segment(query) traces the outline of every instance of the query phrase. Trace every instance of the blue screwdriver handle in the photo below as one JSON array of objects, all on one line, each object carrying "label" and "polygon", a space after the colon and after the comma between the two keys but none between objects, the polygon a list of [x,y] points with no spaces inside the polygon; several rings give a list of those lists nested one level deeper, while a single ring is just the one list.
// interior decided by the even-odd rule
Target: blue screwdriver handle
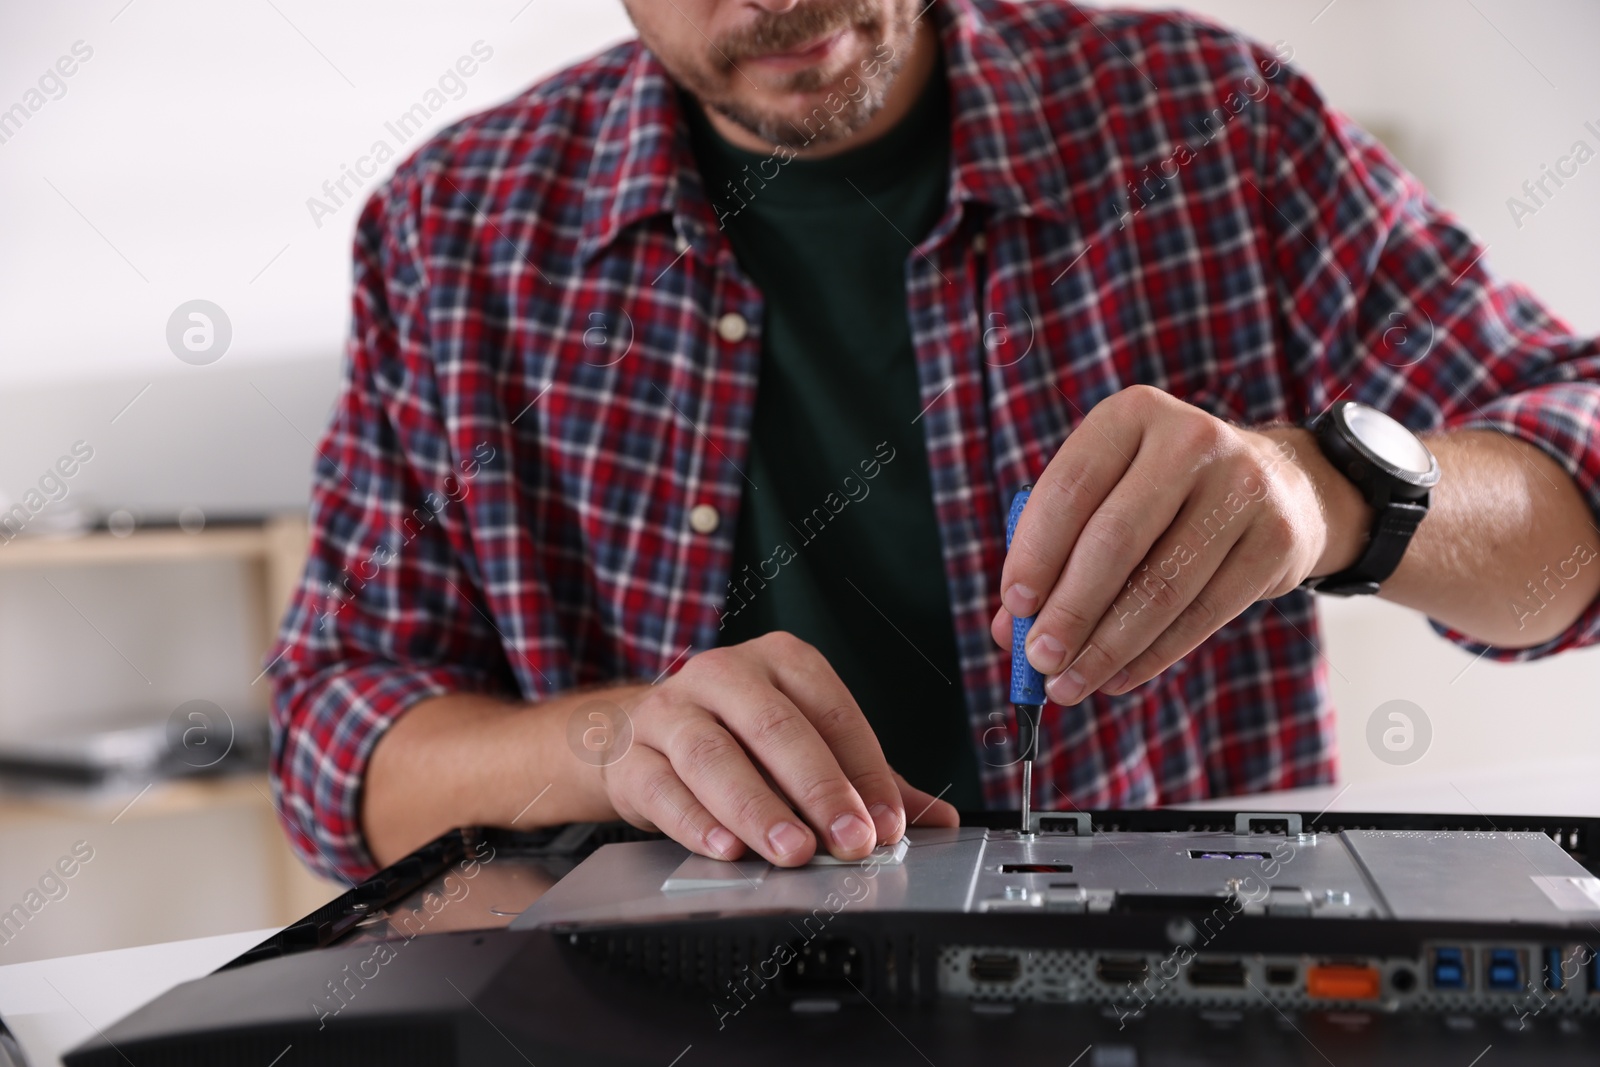
[{"label": "blue screwdriver handle", "polygon": [[[1014,705],[1039,706],[1046,702],[1043,676],[1029,664],[1026,655],[1026,640],[1036,617],[1030,616],[1025,618],[1014,618],[1012,628],[1012,661],[1010,699]],[[1014,495],[1010,506],[1006,528],[1006,546],[1010,548],[1016,525],[1031,495],[1031,486],[1025,486]]]}]

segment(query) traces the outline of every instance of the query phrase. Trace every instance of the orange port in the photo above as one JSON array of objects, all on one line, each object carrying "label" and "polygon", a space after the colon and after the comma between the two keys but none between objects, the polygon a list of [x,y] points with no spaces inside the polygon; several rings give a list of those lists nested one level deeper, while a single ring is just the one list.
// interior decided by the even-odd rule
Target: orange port
[{"label": "orange port", "polygon": [[1307,972],[1306,994],[1315,998],[1346,1000],[1374,1000],[1380,996],[1381,978],[1379,971],[1373,967],[1350,965],[1320,965],[1310,967]]}]

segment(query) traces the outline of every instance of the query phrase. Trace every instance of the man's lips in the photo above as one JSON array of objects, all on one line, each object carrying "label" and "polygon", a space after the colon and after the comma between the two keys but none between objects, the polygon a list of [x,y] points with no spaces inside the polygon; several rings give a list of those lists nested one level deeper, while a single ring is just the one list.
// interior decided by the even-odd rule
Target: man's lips
[{"label": "man's lips", "polygon": [[743,62],[774,70],[793,70],[814,66],[826,58],[844,37],[847,30],[840,29],[793,50],[769,53],[749,57]]}]

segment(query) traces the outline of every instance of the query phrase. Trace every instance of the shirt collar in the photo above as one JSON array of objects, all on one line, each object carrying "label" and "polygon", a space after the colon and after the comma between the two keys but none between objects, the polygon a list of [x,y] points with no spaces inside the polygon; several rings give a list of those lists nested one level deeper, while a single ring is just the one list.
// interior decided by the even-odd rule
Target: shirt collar
[{"label": "shirt collar", "polygon": [[[951,97],[952,199],[979,201],[998,211],[1065,219],[1068,214],[1066,173],[1038,94],[1018,55],[972,0],[937,0],[932,14],[938,19]],[[676,89],[658,58],[636,42],[624,74],[616,86],[599,128],[585,195],[579,253],[586,261],[635,222],[661,214],[673,214],[684,237],[694,244],[707,229],[715,229],[715,218],[696,170]]]},{"label": "shirt collar", "polygon": [[1042,101],[1018,54],[973,0],[938,0],[937,9],[952,100],[952,198],[983,202],[998,211],[1061,218],[1067,217],[1067,177],[1057,145],[1058,137],[1046,120]]}]

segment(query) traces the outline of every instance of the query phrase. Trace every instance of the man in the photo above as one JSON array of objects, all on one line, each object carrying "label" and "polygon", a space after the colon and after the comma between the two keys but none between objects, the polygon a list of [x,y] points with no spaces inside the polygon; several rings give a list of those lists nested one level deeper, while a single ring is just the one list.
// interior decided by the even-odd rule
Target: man
[{"label": "man", "polygon": [[[1007,690],[1011,617],[1036,614],[1027,657],[1049,680],[1033,803],[1044,808],[1142,805],[1325,782],[1334,774],[1333,724],[1308,578],[1423,610],[1450,637],[1503,659],[1542,655],[1600,639],[1594,512],[1600,505],[1600,353],[1484,264],[1481,247],[1370,139],[1328,108],[1287,57],[1191,19],[978,0],[628,0],[639,37],[446,131],[400,169],[360,218],[348,377],[317,468],[310,561],[275,659],[275,777],[296,846],[322,868],[359,876],[458,824],[529,826],[621,816],[709,856],[801,864],[820,850],[855,859],[914,823],[953,824],[957,809],[1019,805]],[[1398,465],[1341,454],[1340,431],[1399,455]],[[1012,492],[1036,484],[1008,554],[1003,533]]]}]

